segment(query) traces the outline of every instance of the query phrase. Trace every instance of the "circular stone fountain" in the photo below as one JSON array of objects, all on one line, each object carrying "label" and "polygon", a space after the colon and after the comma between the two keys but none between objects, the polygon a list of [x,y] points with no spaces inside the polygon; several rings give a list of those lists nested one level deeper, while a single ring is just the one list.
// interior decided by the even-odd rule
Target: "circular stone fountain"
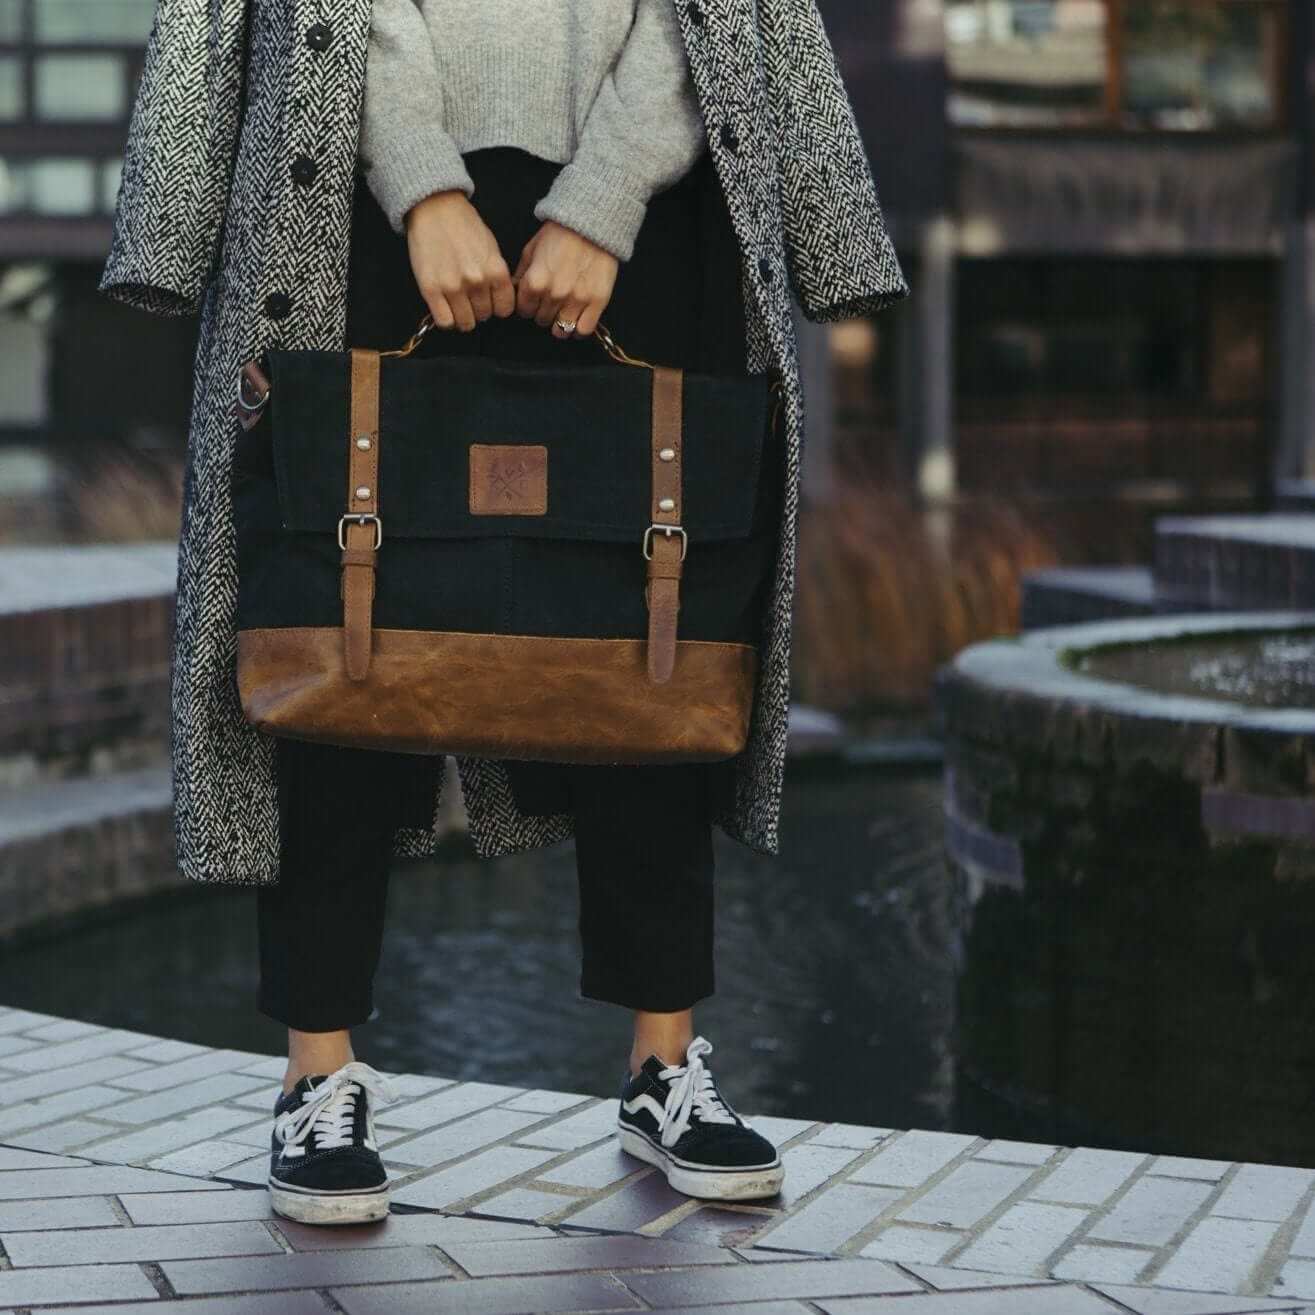
[{"label": "circular stone fountain", "polygon": [[1039,631],[968,647],[938,675],[937,692],[946,738],[947,855],[958,904],[960,1124],[1008,1136],[1012,1121],[1044,1119],[1054,1141],[1315,1166],[1315,732],[1315,613],[1245,613],[1144,618]]}]

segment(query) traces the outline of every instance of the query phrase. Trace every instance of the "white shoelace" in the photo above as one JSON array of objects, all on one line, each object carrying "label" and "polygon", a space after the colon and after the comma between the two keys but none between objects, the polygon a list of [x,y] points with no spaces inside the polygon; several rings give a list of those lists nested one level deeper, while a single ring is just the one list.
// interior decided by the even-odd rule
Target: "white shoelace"
[{"label": "white shoelace", "polygon": [[328,1076],[310,1091],[304,1092],[301,1106],[280,1116],[275,1131],[286,1147],[302,1146],[314,1128],[317,1149],[332,1149],[351,1145],[357,1096],[362,1088],[372,1093],[384,1104],[395,1099],[395,1090],[384,1076],[362,1061],[351,1061]]},{"label": "white shoelace", "polygon": [[660,1132],[661,1143],[665,1146],[672,1146],[689,1127],[692,1113],[696,1113],[702,1122],[731,1123],[744,1122],[736,1116],[717,1091],[701,1057],[714,1048],[703,1036],[697,1036],[691,1042],[686,1050],[687,1064],[664,1067],[657,1075],[664,1080],[675,1079],[668,1090]]}]

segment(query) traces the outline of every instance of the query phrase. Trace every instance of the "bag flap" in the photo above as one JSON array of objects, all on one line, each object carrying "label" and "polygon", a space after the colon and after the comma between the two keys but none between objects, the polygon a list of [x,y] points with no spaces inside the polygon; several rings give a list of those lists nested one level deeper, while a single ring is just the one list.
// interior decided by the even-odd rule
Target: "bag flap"
[{"label": "bag flap", "polygon": [[[639,542],[651,519],[651,370],[613,363],[567,369],[484,357],[383,358],[382,362],[378,502],[385,537],[461,537],[511,535]],[[288,530],[334,534],[347,504],[350,358],[348,352],[269,350],[271,385],[269,411],[281,518]],[[682,520],[692,541],[744,537],[753,532],[770,413],[767,375],[726,376],[685,372],[683,383]],[[469,508],[471,446],[537,444],[547,448],[547,498],[545,514],[473,514]]]}]

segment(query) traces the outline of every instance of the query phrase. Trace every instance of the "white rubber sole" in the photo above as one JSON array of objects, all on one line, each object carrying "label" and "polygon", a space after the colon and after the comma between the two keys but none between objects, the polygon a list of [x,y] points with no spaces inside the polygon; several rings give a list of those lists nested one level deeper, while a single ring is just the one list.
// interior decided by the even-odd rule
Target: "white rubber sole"
[{"label": "white rubber sole", "polygon": [[734,1170],[714,1170],[689,1168],[638,1133],[618,1123],[617,1132],[621,1149],[663,1170],[672,1189],[693,1197],[722,1200],[739,1200],[775,1196],[784,1182],[785,1168],[781,1163],[768,1167]]},{"label": "white rubber sole", "polygon": [[352,1224],[373,1221],[387,1217],[389,1213],[389,1192],[386,1188],[370,1192],[334,1194],[313,1194],[289,1189],[270,1180],[269,1187],[271,1206],[277,1214],[299,1222],[314,1224]]}]

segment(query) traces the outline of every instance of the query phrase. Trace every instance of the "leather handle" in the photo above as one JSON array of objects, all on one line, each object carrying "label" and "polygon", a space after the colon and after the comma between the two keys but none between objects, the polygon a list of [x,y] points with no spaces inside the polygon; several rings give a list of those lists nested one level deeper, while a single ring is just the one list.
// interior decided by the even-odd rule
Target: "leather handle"
[{"label": "leather handle", "polygon": [[[674,367],[654,366],[652,378],[651,464],[652,470],[651,527],[645,537],[648,557],[645,599],[649,617],[647,652],[647,672],[652,683],[664,683],[671,678],[675,660],[680,581],[687,542],[681,523],[683,370]],[[680,533],[664,532],[664,527],[672,527]]]},{"label": "leather handle", "polygon": [[378,513],[378,471],[380,354],[375,350],[352,348],[350,352],[350,404],[349,408],[347,512],[339,523],[342,567],[340,590],[343,603],[344,656],[347,675],[353,681],[365,680],[369,670],[372,644],[372,608],[375,590],[376,553],[383,536]]}]

